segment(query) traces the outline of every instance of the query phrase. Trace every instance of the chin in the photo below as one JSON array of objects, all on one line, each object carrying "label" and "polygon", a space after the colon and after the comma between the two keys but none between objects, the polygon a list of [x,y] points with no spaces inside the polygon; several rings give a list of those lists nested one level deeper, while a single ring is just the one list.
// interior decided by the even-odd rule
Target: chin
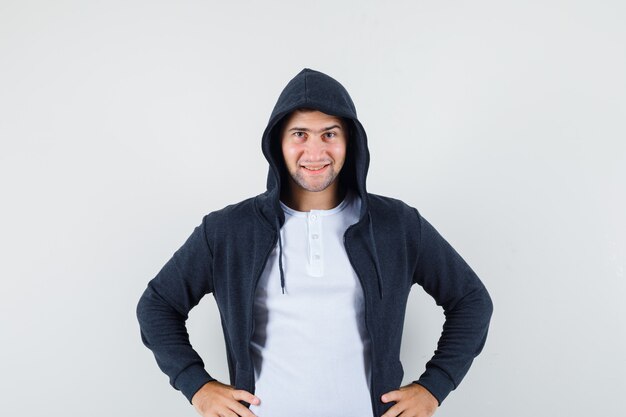
[{"label": "chin", "polygon": [[334,184],[338,177],[330,173],[328,177],[324,178],[318,178],[311,181],[311,179],[296,172],[296,173],[291,172],[291,178],[299,188],[311,192],[320,192],[325,190]]},{"label": "chin", "polygon": [[299,185],[306,190],[312,192],[320,192],[325,190],[332,186],[333,182],[335,181],[322,181],[318,183],[300,182]]}]

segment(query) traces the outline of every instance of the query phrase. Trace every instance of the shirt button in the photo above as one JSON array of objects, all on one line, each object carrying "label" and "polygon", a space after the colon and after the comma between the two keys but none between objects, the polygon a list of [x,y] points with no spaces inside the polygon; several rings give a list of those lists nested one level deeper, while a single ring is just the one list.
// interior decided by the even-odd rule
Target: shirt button
[{"label": "shirt button", "polygon": [[315,254],[314,257],[314,259],[320,259],[320,255],[319,254]]},{"label": "shirt button", "polygon": [[313,214],[309,217],[311,217],[311,220],[316,220],[317,216],[318,215]]},{"label": "shirt button", "polygon": [[316,234],[314,234],[310,237],[312,237],[312,239],[318,239],[318,235]]}]

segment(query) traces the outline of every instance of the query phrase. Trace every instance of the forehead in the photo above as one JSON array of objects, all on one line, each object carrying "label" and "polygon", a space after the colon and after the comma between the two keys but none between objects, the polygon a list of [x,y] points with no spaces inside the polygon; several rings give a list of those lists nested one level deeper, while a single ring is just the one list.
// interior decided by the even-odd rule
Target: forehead
[{"label": "forehead", "polygon": [[321,126],[320,127],[330,126],[334,124],[339,124],[340,126],[344,126],[341,118],[327,114],[317,110],[309,110],[303,111],[297,110],[288,115],[285,121],[284,128],[287,129],[293,127]]}]

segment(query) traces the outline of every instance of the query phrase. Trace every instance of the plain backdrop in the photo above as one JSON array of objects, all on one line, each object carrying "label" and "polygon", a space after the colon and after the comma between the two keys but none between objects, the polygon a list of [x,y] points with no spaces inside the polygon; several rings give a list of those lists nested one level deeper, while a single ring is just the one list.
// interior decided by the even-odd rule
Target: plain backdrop
[{"label": "plain backdrop", "polygon": [[[159,370],[151,352],[142,345],[134,310],[144,288],[207,213],[264,191],[268,165],[260,150],[261,135],[282,87],[304,67],[320,70],[339,80],[350,91],[368,135],[371,157],[368,185],[371,192],[399,198],[418,209],[473,267],[490,291],[495,308],[487,344],[460,386],[446,400],[436,416],[524,417],[529,416],[625,416],[626,368],[626,195],[626,4],[622,1],[245,1],[0,1],[0,416],[196,416],[195,410]],[[434,351],[444,314],[419,286],[412,287],[401,354],[407,383],[418,377]],[[213,375],[228,383],[224,342],[215,300],[207,295],[191,313],[188,325],[192,342]]]}]

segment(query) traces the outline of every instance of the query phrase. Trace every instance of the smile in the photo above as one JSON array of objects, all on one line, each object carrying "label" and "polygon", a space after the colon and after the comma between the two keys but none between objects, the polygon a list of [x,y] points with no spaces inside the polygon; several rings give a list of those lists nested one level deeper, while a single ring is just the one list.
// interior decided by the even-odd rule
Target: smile
[{"label": "smile", "polygon": [[328,165],[318,166],[301,166],[307,171],[313,173],[320,173],[325,171],[325,169],[331,164],[326,164]]}]

